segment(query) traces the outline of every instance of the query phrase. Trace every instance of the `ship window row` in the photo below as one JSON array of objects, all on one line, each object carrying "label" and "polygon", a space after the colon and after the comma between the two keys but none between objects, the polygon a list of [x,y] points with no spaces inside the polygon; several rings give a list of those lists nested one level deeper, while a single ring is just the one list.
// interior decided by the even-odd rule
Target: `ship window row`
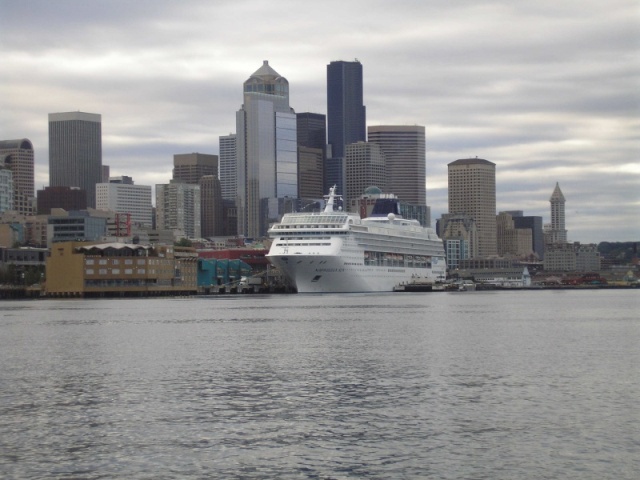
[{"label": "ship window row", "polygon": [[388,266],[414,268],[431,268],[432,264],[431,256],[417,255],[407,255],[390,252],[365,251],[364,256],[365,265],[370,266]]},{"label": "ship window row", "polygon": [[295,243],[287,242],[285,243],[278,243],[277,246],[287,247],[294,246],[331,246],[331,242],[323,243],[310,242],[300,243]]},{"label": "ship window row", "polygon": [[308,238],[302,237],[280,237],[279,240],[283,241],[304,240],[329,240],[332,238],[328,236],[326,237],[320,237],[314,236],[312,237],[306,237]]},{"label": "ship window row", "polygon": [[273,228],[280,229],[314,229],[333,228],[337,229],[339,228],[343,228],[344,224],[289,224],[285,225],[281,224],[282,225],[277,225]]},{"label": "ship window row", "polygon": [[318,226],[318,225],[337,224],[343,225],[347,220],[348,216],[343,214],[341,215],[290,215],[283,217],[281,224],[304,224]]},{"label": "ship window row", "polygon": [[291,235],[301,236],[299,235],[304,235],[310,238],[315,238],[313,239],[322,238],[330,238],[328,237],[320,237],[317,235],[322,234],[334,236],[339,235],[346,235],[349,233],[346,231],[341,231],[333,232],[335,231],[321,232],[316,231],[312,232],[306,232],[302,231],[300,232],[279,232],[280,235],[286,235],[279,238],[282,239],[294,239],[299,237],[294,237]]}]

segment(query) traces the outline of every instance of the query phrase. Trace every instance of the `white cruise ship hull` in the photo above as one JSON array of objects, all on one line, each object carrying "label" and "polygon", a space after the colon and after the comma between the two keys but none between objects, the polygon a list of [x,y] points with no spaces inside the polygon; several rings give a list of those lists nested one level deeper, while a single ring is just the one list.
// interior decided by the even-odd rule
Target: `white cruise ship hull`
[{"label": "white cruise ship hull", "polygon": [[[426,273],[424,268],[415,268],[383,266],[347,265],[341,256],[290,255],[282,256],[269,254],[268,258],[271,263],[282,271],[292,282],[299,293],[348,293],[371,292],[390,292],[398,285],[419,281],[431,280],[435,283],[439,277],[431,271]],[[440,278],[444,278],[444,267]]]}]

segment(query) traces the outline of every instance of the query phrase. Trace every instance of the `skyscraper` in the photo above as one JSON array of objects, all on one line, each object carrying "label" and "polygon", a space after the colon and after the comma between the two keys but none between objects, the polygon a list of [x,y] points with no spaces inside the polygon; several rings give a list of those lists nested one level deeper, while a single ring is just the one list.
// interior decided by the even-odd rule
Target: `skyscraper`
[{"label": "skyscraper", "polygon": [[296,114],[297,128],[297,140],[298,146],[320,149],[324,149],[326,145],[326,116],[322,114],[307,112]]},{"label": "skyscraper", "polygon": [[487,160],[475,158],[457,160],[448,164],[448,194],[449,214],[455,214],[468,215],[475,221],[478,234],[478,257],[484,257],[497,256],[496,196],[495,175],[495,164]]},{"label": "skyscraper", "polygon": [[186,238],[192,239],[201,238],[200,186],[176,180],[172,180],[169,184],[156,184],[156,221],[158,230],[173,230],[175,240]]},{"label": "skyscraper", "polygon": [[207,175],[200,178],[201,207],[202,211],[201,218],[201,234],[203,238],[208,238],[224,235],[223,201],[220,181],[216,175]]},{"label": "skyscraper", "polygon": [[346,183],[345,204],[350,208],[353,201],[362,196],[367,188],[374,186],[379,188],[384,192],[386,188],[386,178],[385,157],[379,145],[366,142],[358,142],[346,145],[345,168],[347,181]]},{"label": "skyscraper", "polygon": [[363,73],[362,64],[357,60],[352,62],[342,61],[332,61],[327,67],[327,107],[328,143],[330,147],[330,153],[327,153],[327,160],[325,170],[325,187],[329,187],[334,184],[338,185],[338,193],[343,193],[344,183],[344,160],[346,149],[346,145],[366,140],[366,109],[363,103]]},{"label": "skyscraper", "polygon": [[19,213],[26,215],[33,214],[35,210],[34,179],[34,151],[32,143],[29,139],[24,138],[22,139],[0,141],[0,164],[11,170],[13,179],[13,209]]},{"label": "skyscraper", "polygon": [[174,158],[173,179],[177,180],[181,180],[187,183],[194,184],[198,184],[201,178],[206,175],[218,175],[218,155],[198,153],[191,153],[189,154],[175,154]]},{"label": "skyscraper", "polygon": [[219,177],[221,185],[223,199],[235,202],[237,191],[237,169],[236,146],[236,134],[229,134],[228,136],[219,136]]},{"label": "skyscraper", "polygon": [[567,231],[565,227],[565,198],[557,182],[554,190],[550,198],[551,216],[551,228],[549,234],[549,243],[567,243]]},{"label": "skyscraper", "polygon": [[298,197],[305,199],[320,199],[329,191],[324,189],[324,172],[326,141],[326,115],[306,112],[297,114],[298,174]]},{"label": "skyscraper", "polygon": [[238,234],[256,238],[265,236],[270,221],[277,221],[280,212],[272,210],[279,203],[273,199],[297,198],[297,141],[295,112],[289,105],[289,82],[277,73],[265,60],[262,66],[243,83],[244,103],[236,115],[237,149],[237,194]]},{"label": "skyscraper", "polygon": [[425,130],[424,126],[406,126],[385,125],[368,127],[368,142],[378,144],[385,155],[387,175],[387,191],[394,194],[403,201],[415,205],[426,205],[426,175]]},{"label": "skyscraper", "polygon": [[49,183],[51,187],[63,186],[78,187],[86,191],[87,195],[87,206],[96,208],[95,186],[102,181],[101,115],[81,112],[49,113]]}]

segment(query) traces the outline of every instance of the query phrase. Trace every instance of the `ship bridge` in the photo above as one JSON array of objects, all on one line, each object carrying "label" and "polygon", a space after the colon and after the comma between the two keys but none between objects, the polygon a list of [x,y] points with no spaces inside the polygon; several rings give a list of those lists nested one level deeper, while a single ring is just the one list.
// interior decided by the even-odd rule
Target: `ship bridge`
[{"label": "ship bridge", "polygon": [[289,214],[285,215],[280,223],[273,226],[271,230],[307,229],[330,228],[344,228],[347,224],[349,219],[349,215],[345,213],[332,212],[334,213],[311,213]]}]

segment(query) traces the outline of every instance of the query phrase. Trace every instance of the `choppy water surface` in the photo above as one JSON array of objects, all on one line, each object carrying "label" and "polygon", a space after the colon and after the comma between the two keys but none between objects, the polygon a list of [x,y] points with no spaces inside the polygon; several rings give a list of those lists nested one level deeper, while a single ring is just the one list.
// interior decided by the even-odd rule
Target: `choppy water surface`
[{"label": "choppy water surface", "polygon": [[640,468],[640,293],[633,291],[597,291],[436,293],[430,294],[228,296],[173,299],[0,301],[0,478],[171,478],[386,479],[419,478],[448,479],[636,479]]}]

